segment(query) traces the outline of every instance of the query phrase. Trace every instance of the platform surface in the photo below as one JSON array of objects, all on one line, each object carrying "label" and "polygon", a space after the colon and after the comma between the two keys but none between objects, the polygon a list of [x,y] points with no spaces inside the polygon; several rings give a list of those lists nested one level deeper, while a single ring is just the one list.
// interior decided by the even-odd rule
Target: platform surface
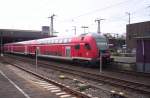
[{"label": "platform surface", "polygon": [[122,62],[127,63],[125,62],[130,63],[135,63],[136,61],[136,57],[129,57],[117,56],[110,56],[115,59],[113,60],[117,62]]},{"label": "platform surface", "polygon": [[35,84],[31,83],[27,80],[23,78],[22,78],[12,71],[10,67],[9,69],[9,65],[7,65],[0,63],[0,98],[59,98],[59,96],[57,96],[53,93],[52,93],[49,91],[37,85],[37,87]]}]

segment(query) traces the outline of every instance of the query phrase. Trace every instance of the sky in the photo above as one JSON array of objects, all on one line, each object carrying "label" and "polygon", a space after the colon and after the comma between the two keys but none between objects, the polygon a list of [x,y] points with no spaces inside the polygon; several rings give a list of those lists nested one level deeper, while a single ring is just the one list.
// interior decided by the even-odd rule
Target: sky
[{"label": "sky", "polygon": [[59,36],[67,36],[74,35],[74,30],[73,26],[76,26],[77,31],[77,35],[80,34],[84,33],[82,26],[87,26],[86,33],[89,32],[97,32],[97,22],[94,21],[97,19],[104,19],[101,23],[101,32],[104,33],[121,34],[125,34],[126,32],[126,24],[128,24],[128,14],[125,12],[130,12],[131,14],[131,23],[134,23],[146,21],[150,21],[150,0],[0,0],[0,29],[13,29],[34,30],[41,30],[41,26],[49,26],[50,24],[50,20],[51,19],[47,18],[53,14],[57,15],[54,18],[54,32],[60,32],[56,34]]}]

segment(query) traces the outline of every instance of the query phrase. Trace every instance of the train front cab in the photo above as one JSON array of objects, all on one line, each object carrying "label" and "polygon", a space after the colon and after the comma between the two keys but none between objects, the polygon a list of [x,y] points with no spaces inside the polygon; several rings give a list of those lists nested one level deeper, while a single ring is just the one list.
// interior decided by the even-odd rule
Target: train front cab
[{"label": "train front cab", "polygon": [[98,51],[97,52],[98,55],[96,61],[98,64],[100,61],[100,56],[102,56],[102,63],[104,64],[108,64],[113,61],[112,60],[110,57],[110,53],[108,44],[108,40],[106,39],[107,38],[99,34],[93,33],[95,34],[91,34],[91,35],[93,38],[96,44],[96,47]]}]

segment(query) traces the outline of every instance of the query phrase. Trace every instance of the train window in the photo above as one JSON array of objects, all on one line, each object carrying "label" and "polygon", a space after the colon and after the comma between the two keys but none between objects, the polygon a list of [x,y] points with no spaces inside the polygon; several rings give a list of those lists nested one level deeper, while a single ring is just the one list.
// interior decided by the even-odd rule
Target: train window
[{"label": "train window", "polygon": [[48,44],[50,44],[50,40],[48,40]]},{"label": "train window", "polygon": [[59,43],[62,43],[62,39],[59,39]]},{"label": "train window", "polygon": [[87,50],[91,50],[91,48],[89,44],[87,43],[85,43],[85,47]]},{"label": "train window", "polygon": [[52,40],[50,40],[51,45],[52,44]]},{"label": "train window", "polygon": [[56,40],[54,38],[54,43],[56,43]]},{"label": "train window", "polygon": [[63,43],[63,40],[61,39],[58,41],[61,43]]},{"label": "train window", "polygon": [[57,39],[57,43],[61,42],[59,41],[61,40]]},{"label": "train window", "polygon": [[52,43],[54,43],[54,40],[52,40]]},{"label": "train window", "polygon": [[57,39],[55,39],[55,43],[57,43]]},{"label": "train window", "polygon": [[46,41],[48,45],[49,41],[49,40]]},{"label": "train window", "polygon": [[64,39],[64,43],[67,43],[67,39]]},{"label": "train window", "polygon": [[75,46],[76,51],[77,50],[80,49],[80,45],[78,44],[76,45]]},{"label": "train window", "polygon": [[68,42],[71,42],[71,39],[69,37]]}]

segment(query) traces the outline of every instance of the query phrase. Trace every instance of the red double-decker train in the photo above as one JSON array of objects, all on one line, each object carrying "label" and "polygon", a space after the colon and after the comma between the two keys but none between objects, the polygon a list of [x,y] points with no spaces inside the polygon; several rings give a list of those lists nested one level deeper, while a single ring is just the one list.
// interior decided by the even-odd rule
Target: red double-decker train
[{"label": "red double-decker train", "polygon": [[62,59],[76,61],[81,62],[79,61],[84,61],[88,62],[95,63],[100,61],[100,56],[102,57],[102,61],[105,63],[109,63],[111,61],[110,56],[109,48],[107,39],[103,36],[99,34],[95,33],[88,33],[90,34],[85,34],[75,37],[60,37],[46,38],[34,40],[18,42],[5,44],[4,47],[4,52],[7,53],[11,53],[29,55],[35,55],[36,53],[36,51],[38,51],[37,55],[40,57],[53,58],[58,59]]}]

